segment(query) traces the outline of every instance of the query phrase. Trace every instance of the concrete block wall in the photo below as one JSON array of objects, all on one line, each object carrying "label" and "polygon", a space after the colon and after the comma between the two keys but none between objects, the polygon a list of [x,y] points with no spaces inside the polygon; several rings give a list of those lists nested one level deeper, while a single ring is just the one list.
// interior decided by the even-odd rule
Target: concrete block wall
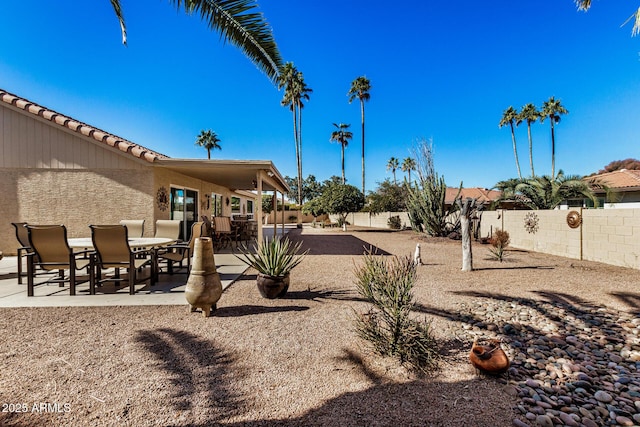
[{"label": "concrete block wall", "polygon": [[[394,216],[399,216],[403,227],[410,227],[410,222],[408,212],[386,212],[375,214],[367,212],[358,212],[354,213],[349,213],[346,218],[350,225],[387,229],[389,228],[388,219]],[[338,215],[329,215],[331,222],[337,222],[338,219]]]},{"label": "concrete block wall", "polygon": [[[619,266],[640,269],[640,209],[579,209],[574,209],[582,214],[582,225],[574,230],[567,225],[567,215],[572,210],[534,211],[489,211],[482,214],[482,235],[485,236],[490,229],[503,229],[509,232],[512,247],[577,259],[596,261]],[[538,230],[534,233],[529,233],[524,226],[525,214],[532,212],[538,219]]]}]

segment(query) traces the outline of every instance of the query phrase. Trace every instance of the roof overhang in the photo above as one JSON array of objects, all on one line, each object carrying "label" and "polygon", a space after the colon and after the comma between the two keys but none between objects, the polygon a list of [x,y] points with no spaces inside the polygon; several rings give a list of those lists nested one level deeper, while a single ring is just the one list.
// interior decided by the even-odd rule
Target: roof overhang
[{"label": "roof overhang", "polygon": [[157,159],[153,162],[154,166],[164,168],[188,176],[228,188],[233,191],[240,190],[252,191],[256,189],[258,179],[262,180],[262,191],[278,191],[282,193],[288,193],[289,187],[271,160],[221,160],[181,159],[169,158],[167,159]]}]

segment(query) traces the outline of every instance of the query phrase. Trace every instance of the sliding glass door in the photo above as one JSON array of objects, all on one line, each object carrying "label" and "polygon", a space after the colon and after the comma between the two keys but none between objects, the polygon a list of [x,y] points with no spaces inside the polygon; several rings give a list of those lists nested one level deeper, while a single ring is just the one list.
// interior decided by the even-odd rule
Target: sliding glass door
[{"label": "sliding glass door", "polygon": [[181,220],[181,227],[179,239],[188,240],[190,236],[191,225],[198,220],[198,192],[191,189],[171,187],[171,219]]}]

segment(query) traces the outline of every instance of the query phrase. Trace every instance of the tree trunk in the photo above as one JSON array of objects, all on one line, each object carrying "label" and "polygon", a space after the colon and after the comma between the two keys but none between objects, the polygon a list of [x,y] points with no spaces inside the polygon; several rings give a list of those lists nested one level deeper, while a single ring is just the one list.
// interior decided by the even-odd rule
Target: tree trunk
[{"label": "tree trunk", "polygon": [[300,102],[298,102],[298,122],[299,120],[298,129],[298,136],[297,141],[298,147],[297,151],[298,151],[297,165],[298,175],[298,204],[302,206],[302,187],[303,183],[302,172],[302,116],[302,110],[300,106]]},{"label": "tree trunk", "polygon": [[462,271],[473,271],[472,247],[471,244],[471,234],[470,219],[476,207],[476,199],[467,198],[463,203],[460,198],[455,200],[460,209],[461,232],[462,246]]},{"label": "tree trunk", "polygon": [[528,123],[528,129],[529,149],[530,165],[531,169],[531,173],[532,177],[535,177],[534,167],[532,155],[532,143],[531,128],[531,124],[528,120],[527,125]]},{"label": "tree trunk", "polygon": [[517,152],[515,135],[513,126],[513,122],[510,122],[511,128],[512,143],[513,145],[514,155],[519,179],[522,179],[521,173],[518,156]]},{"label": "tree trunk", "polygon": [[362,128],[362,191],[363,195],[366,195],[365,190],[365,120],[364,103],[363,99],[360,99],[361,105]]},{"label": "tree trunk", "polygon": [[552,161],[552,165],[551,180],[554,181],[555,179],[555,145],[554,126],[554,122],[555,116],[551,115],[550,117],[551,127],[551,133],[552,147],[551,151]]},{"label": "tree trunk", "polygon": [[342,169],[342,183],[344,186],[345,182],[345,175],[344,156],[344,143],[342,143],[341,155]]}]

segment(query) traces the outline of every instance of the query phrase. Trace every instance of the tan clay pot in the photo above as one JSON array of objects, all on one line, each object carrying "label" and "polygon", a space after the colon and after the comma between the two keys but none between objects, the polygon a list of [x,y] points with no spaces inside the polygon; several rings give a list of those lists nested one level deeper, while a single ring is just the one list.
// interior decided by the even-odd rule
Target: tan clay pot
[{"label": "tan clay pot", "polygon": [[202,309],[204,317],[209,317],[212,309],[216,310],[216,305],[222,294],[222,285],[219,275],[216,270],[212,242],[212,238],[202,237],[195,240],[192,267],[187,282],[185,292],[185,297],[190,306],[190,311],[195,312],[198,308]]}]

